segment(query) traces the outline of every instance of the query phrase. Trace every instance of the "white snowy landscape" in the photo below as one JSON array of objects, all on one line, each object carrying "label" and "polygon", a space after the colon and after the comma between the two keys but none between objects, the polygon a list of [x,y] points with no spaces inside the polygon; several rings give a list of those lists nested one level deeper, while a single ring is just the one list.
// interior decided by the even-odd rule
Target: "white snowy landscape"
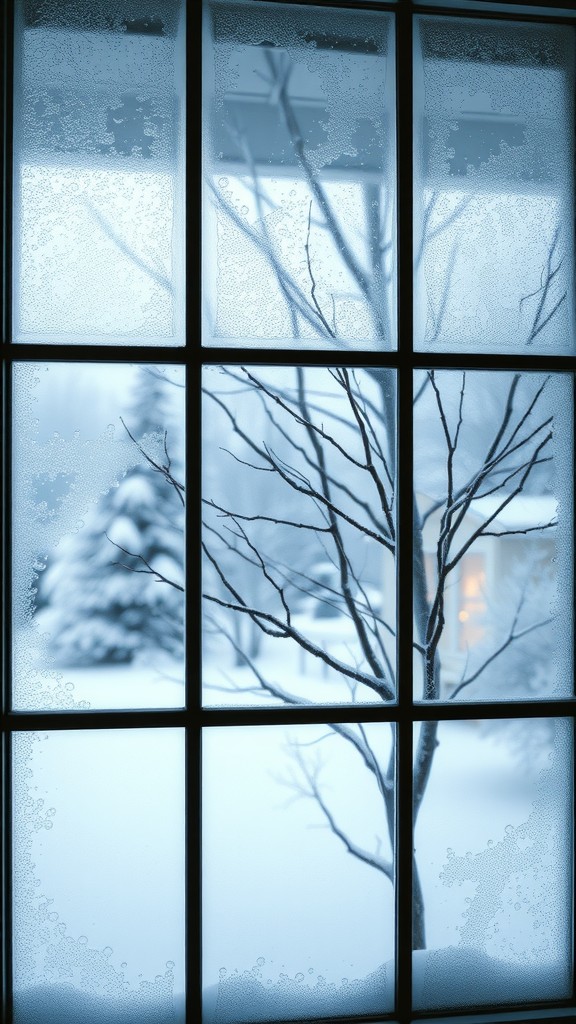
[{"label": "white snowy landscape", "polygon": [[[143,1011],[145,1020],[172,1021],[183,993],[183,745],[179,734],[129,730],[103,733],[52,733],[32,740],[24,733],[15,745],[15,780],[29,792],[16,820],[15,851],[20,866],[15,891],[16,1004],[20,1020],[76,1022],[86,1010],[128,1023]],[[355,862],[324,826],[312,801],[295,798],[288,785],[293,771],[293,741],[308,744],[326,733],[317,727],[210,730],[205,739],[204,859],[205,979],[206,1022],[258,1021],[339,1013],[387,1013],[393,1006],[393,887],[365,865]],[[570,841],[562,822],[569,801],[567,730],[558,722],[554,741],[537,721],[516,735],[512,726],[496,732],[479,723],[443,725],[433,781],[417,828],[416,849],[425,899],[429,949],[415,954],[415,1001],[423,1008],[563,997],[569,984],[569,877],[562,865]],[[322,740],[324,781],[340,823],[376,850],[385,831],[375,801],[357,799],[363,776],[350,757],[332,757],[337,739]],[[369,728],[374,748],[385,752],[389,745],[387,726]],[[39,998],[44,1016],[28,1015]]]}]

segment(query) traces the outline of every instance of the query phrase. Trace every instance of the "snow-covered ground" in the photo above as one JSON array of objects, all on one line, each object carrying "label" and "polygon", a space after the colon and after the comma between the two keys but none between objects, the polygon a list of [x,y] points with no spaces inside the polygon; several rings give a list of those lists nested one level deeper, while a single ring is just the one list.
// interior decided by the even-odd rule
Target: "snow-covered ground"
[{"label": "snow-covered ground", "polygon": [[[319,754],[321,790],[338,821],[364,848],[390,856],[383,811],[377,790],[351,747],[322,727],[211,728],[205,736],[204,859],[204,976],[207,1024],[332,1013],[385,1012],[393,1001],[394,897],[389,879],[349,855],[327,826],[314,800],[301,799],[286,783],[298,779],[293,742],[313,767]],[[130,1021],[137,1005],[155,1024],[168,1019],[183,990],[183,748],[181,731],[116,730],[112,732],[51,733],[30,744],[28,733],[15,737],[17,821],[16,995],[21,1021],[80,1021],[91,1000],[104,1020]],[[425,898],[428,950],[415,958],[415,997],[422,1007],[482,1004],[501,991],[504,1002],[564,996],[568,978],[570,849],[566,832],[570,747],[561,722],[554,733],[537,721],[502,729],[474,722],[442,724],[431,778],[416,828],[416,854]],[[94,707],[183,706],[183,684],[144,668],[65,671],[73,699],[89,699]],[[390,749],[390,726],[376,725],[367,728],[373,748],[385,765]],[[290,662],[278,662],[285,686],[296,673]],[[41,998],[44,1016],[35,1018],[31,1008]],[[49,1016],[52,998],[60,1008]],[[313,686],[324,687],[321,671]]]},{"label": "snow-covered ground", "polygon": [[105,1021],[108,1004],[111,1020],[138,1020],[169,1021],[174,994],[184,991],[184,730],[160,730],[62,731],[38,734],[20,733],[14,736],[15,825],[14,830],[14,915],[15,1001],[22,1009],[17,1019],[30,1024],[24,1008],[41,993],[45,1015],[41,1020],[82,1021],[81,1006],[102,1006]]},{"label": "snow-covered ground", "polygon": [[66,679],[74,685],[74,696],[76,700],[87,700],[92,708],[112,709],[153,708],[183,708],[185,696],[182,675],[182,667],[178,664],[163,663],[161,658],[151,658],[149,662],[138,666],[101,667],[76,669],[65,669]]},{"label": "snow-covered ground", "polygon": [[[286,806],[286,795],[257,764],[268,764],[271,749],[276,748],[277,777],[282,773],[278,731],[261,729],[249,736],[222,731],[209,739],[206,794],[205,935],[206,1004],[208,1019],[220,1022],[345,1012],[385,1012],[393,1000],[393,898],[389,881],[353,859],[326,827],[313,800]],[[523,741],[527,759],[521,760],[508,732],[489,733],[479,723],[442,725],[437,758],[416,832],[417,857],[425,899],[429,951],[415,955],[415,999],[422,1008],[490,1003],[498,996],[505,1003],[566,996],[569,983],[569,846],[564,817],[568,807],[568,763],[562,726],[558,726],[553,763],[547,735],[537,730],[539,723],[525,723]],[[353,828],[353,837],[376,850],[374,832],[382,834],[382,813],[374,815],[363,775],[344,759],[339,784],[335,774],[326,776],[325,796],[337,810],[339,823]],[[334,749],[326,754],[326,768],[334,770]],[[314,737],[301,728],[298,741],[312,742]],[[325,751],[341,742],[334,738],[324,741]],[[387,747],[387,736],[381,728],[382,748]],[[234,770],[228,773],[226,751]]]},{"label": "snow-covered ground", "polygon": [[67,706],[63,702],[93,710],[160,709],[178,709],[184,707],[185,693],[182,665],[158,657],[150,656],[149,660],[138,665],[100,666],[89,668],[55,668],[48,673],[32,670],[27,679],[21,680],[17,692],[17,706],[19,710],[38,709],[41,695],[43,709],[53,709]]},{"label": "snow-covered ground", "polygon": [[[272,638],[263,636],[255,666],[265,679],[280,686],[288,693],[304,699],[326,703],[375,703],[374,691],[357,684],[352,697],[351,683],[322,660],[305,651],[293,640]],[[255,676],[248,666],[234,666],[229,643],[222,637],[217,640],[209,637],[204,654],[204,701],[207,706],[244,706],[257,705],[272,706],[283,703],[260,688]],[[292,617],[292,625],[321,650],[329,653],[332,658],[351,666],[366,668],[353,622],[343,615],[332,618],[316,618],[309,614],[299,613]],[[392,648],[389,655],[394,661],[394,653]],[[253,687],[255,692],[247,692],[248,687]]]}]

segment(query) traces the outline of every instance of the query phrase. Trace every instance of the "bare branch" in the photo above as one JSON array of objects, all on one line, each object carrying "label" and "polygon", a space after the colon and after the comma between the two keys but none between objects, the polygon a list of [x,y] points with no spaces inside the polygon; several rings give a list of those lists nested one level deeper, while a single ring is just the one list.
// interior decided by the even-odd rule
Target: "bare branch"
[{"label": "bare branch", "polygon": [[157,582],[164,583],[183,593],[185,592],[184,587],[164,575],[156,569],[152,567],[142,554],[138,554],[130,551],[121,545],[112,540],[105,531],[106,539],[115,547],[126,555],[135,559],[144,565],[145,569],[138,569],[121,562],[113,562],[112,565],[117,565],[131,572],[138,574],[140,573],[153,576]]},{"label": "bare branch", "polygon": [[518,609],[516,613],[507,637],[502,643],[482,664],[472,675],[462,680],[451,694],[450,699],[454,699],[467,687],[477,680],[483,673],[511,644],[538,629],[554,621],[552,617],[534,623],[516,632],[516,627],[520,609]]},{"label": "bare branch", "polygon": [[123,255],[158,286],[172,295],[173,290],[171,281],[164,275],[160,273],[142,259],[127,243],[99,209],[89,199],[83,199],[84,204],[90,212],[107,238],[114,244]]},{"label": "bare branch", "polygon": [[353,842],[350,838],[338,824],[323,797],[318,786],[318,770],[312,773],[296,746],[294,755],[298,761],[301,772],[307,785],[300,790],[302,795],[310,797],[316,802],[333,834],[338,837],[349,853],[356,858],[379,871],[392,881],[394,874],[392,862],[382,857],[378,854],[369,852]]},{"label": "bare branch", "polygon": [[136,439],[127,426],[121,415],[120,420],[126,432],[135,446],[142,454],[150,466],[157,472],[161,474],[174,489],[182,505],[185,505],[184,495],[185,493],[185,486],[175,478],[171,472],[171,461],[168,455],[167,442],[167,431],[165,431],[163,441],[164,449],[167,459],[167,464],[163,465],[155,461],[146,451],[140,442]]}]

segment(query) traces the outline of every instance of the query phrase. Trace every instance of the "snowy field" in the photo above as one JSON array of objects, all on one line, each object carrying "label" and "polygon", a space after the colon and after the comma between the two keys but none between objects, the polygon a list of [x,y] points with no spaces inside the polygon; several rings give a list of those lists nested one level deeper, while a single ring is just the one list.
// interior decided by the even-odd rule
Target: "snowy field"
[{"label": "snowy field", "polygon": [[[341,1012],[383,1012],[393,1005],[393,897],[389,881],[352,858],[324,825],[313,800],[286,806],[287,793],[255,765],[275,748],[281,774],[279,751],[287,731],[264,729],[249,737],[213,734],[208,745],[208,768],[227,763],[221,756],[225,746],[234,769],[208,786],[206,798],[205,935],[205,972],[208,1019],[221,1022]],[[444,725],[429,788],[416,831],[416,851],[426,906],[428,952],[415,954],[415,998],[421,1007],[493,1002],[496,991],[505,1004],[523,999],[560,997],[566,993],[569,973],[561,950],[569,948],[568,883],[569,845],[561,824],[566,805],[566,762],[562,765],[562,728],[558,728],[557,757],[552,765],[537,733],[523,735],[524,750],[535,744],[528,760],[520,759],[517,736],[512,746],[508,733],[487,734],[479,723]],[[368,821],[372,808],[360,778],[346,761],[339,784],[345,797],[335,801],[336,777],[325,790],[353,835],[367,844],[382,827],[382,812]],[[388,739],[382,727],[383,748]]]},{"label": "snowy field", "polygon": [[[389,880],[349,855],[328,828],[313,799],[301,799],[290,785],[297,776],[294,743],[314,762],[319,754],[322,790],[341,826],[364,847],[390,855],[382,805],[363,766],[343,741],[313,726],[208,730],[204,740],[204,976],[206,1024],[347,1012],[384,1012],[392,1007],[394,967],[394,895]],[[181,1006],[183,987],[183,741],[181,732],[130,730],[105,733],[51,733],[32,743],[19,735],[15,748],[15,777],[21,798],[15,859],[23,865],[16,891],[16,983],[22,1022],[33,1022],[34,991],[46,1006],[46,983],[61,990],[55,1021],[81,1020],[80,1006],[98,1006],[101,1019],[131,1022],[138,1006],[155,1007],[151,1021],[172,1020],[172,1004]],[[569,745],[561,722],[554,728],[535,722],[505,729],[474,723],[443,723],[429,785],[416,828],[416,852],[425,900],[428,950],[415,956],[415,998],[424,1009],[446,1003],[446,985],[457,1005],[483,1004],[500,991],[504,1002],[563,996],[567,985],[568,885],[569,841],[562,827],[568,803]],[[66,670],[63,678],[74,700],[90,700],[93,707],[182,707],[184,686],[164,668],[164,679],[151,667],[108,670]],[[390,750],[390,728],[369,726],[370,742],[384,765]],[[326,684],[321,674],[306,680],[320,694]],[[284,661],[283,684],[298,674]],[[240,684],[245,668],[233,675]]]}]

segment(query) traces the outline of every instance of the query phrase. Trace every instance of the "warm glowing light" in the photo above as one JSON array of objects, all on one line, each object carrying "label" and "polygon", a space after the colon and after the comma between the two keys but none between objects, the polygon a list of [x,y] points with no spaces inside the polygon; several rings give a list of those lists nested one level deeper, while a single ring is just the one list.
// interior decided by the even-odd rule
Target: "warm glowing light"
[{"label": "warm glowing light", "polygon": [[475,597],[481,594],[482,584],[483,581],[480,576],[471,576],[466,577],[463,583],[463,593],[465,597]]},{"label": "warm glowing light", "polygon": [[460,622],[465,622],[469,620],[470,616],[469,612],[465,610],[461,610],[459,613],[458,617]]}]

